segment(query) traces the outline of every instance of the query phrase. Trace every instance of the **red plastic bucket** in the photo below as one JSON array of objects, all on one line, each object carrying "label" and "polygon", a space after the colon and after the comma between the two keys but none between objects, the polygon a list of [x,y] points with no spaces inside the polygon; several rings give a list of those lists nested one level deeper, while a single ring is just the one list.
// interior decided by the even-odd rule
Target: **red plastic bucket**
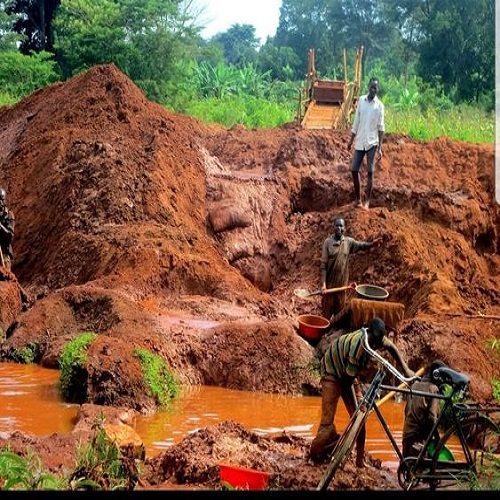
[{"label": "red plastic bucket", "polygon": [[329,320],[321,316],[315,315],[302,315],[297,318],[300,332],[305,339],[313,342],[317,342],[322,336],[325,331],[330,325]]},{"label": "red plastic bucket", "polygon": [[255,490],[262,490],[266,489],[271,474],[270,473],[247,468],[223,464],[219,464],[220,470],[220,477],[221,483],[226,483],[231,487],[236,489]]}]

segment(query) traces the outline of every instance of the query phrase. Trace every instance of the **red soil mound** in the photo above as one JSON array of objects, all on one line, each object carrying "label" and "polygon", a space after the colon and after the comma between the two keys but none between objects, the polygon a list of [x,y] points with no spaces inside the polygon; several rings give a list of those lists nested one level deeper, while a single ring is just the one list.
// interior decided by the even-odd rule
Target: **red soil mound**
[{"label": "red soil mound", "polygon": [[[4,320],[9,336],[0,346],[0,356],[11,359],[20,348],[35,344],[37,362],[56,367],[64,344],[84,331],[99,333],[99,341],[89,353],[87,401],[147,410],[154,404],[140,380],[132,346],[143,346],[164,357],[183,383],[208,383],[244,389],[297,393],[318,385],[310,366],[316,351],[295,333],[295,316],[304,313],[319,314],[319,302],[303,302],[292,293],[296,287],[318,288],[320,248],[336,214],[346,218],[348,234],[360,240],[383,236],[381,248],[352,257],[350,280],[382,286],[390,292],[390,300],[405,304],[405,317],[397,331],[397,342],[414,370],[436,357],[471,375],[473,395],[485,399],[491,398],[491,379],[499,379],[499,352],[490,345],[498,338],[500,211],[494,197],[494,146],[472,145],[442,138],[426,143],[390,133],[386,139],[385,156],[377,167],[373,205],[369,212],[351,209],[352,191],[349,167],[348,134],[334,131],[306,131],[293,125],[270,130],[212,127],[147,101],[138,88],[113,65],[98,66],[68,81],[40,90],[13,107],[0,109],[0,184],[7,189],[9,207],[16,216],[13,271],[30,296],[30,308]],[[120,369],[113,363],[120,356]]]}]

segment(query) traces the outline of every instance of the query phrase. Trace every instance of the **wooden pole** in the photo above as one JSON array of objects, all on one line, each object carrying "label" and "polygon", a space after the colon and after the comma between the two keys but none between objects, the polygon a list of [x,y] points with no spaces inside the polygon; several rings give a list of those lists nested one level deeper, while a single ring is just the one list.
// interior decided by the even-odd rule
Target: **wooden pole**
[{"label": "wooden pole", "polygon": [[[386,402],[392,398],[398,392],[393,390],[393,391],[388,392],[383,398],[381,398],[376,402],[376,406],[379,407]],[[415,375],[420,376],[425,372],[425,367],[421,367],[415,374]],[[408,384],[404,382],[398,386],[398,389],[402,389],[408,386]]]},{"label": "wooden pole", "polygon": [[347,69],[347,52],[345,48],[343,50],[344,72],[344,85],[346,85],[348,80]]},{"label": "wooden pole", "polygon": [[471,319],[487,319],[500,320],[500,316],[498,315],[485,315],[479,314],[475,315],[471,314],[462,314],[448,313],[444,313],[444,315],[452,317],[465,317]]},{"label": "wooden pole", "polygon": [[356,70],[356,82],[358,86],[358,89],[361,85],[362,71],[362,63],[363,51],[364,47],[362,46],[358,49],[357,53]]}]

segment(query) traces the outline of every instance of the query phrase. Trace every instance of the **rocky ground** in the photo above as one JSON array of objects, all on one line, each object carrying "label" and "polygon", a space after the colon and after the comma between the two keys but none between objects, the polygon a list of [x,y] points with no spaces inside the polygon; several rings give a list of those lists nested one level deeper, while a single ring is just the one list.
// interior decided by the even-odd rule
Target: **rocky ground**
[{"label": "rocky ground", "polygon": [[[33,94],[15,106],[0,108],[0,183],[8,192],[8,205],[16,215],[14,268],[0,273],[0,327],[3,333],[0,355],[3,360],[18,359],[19,350],[29,346],[42,366],[56,367],[64,344],[86,330],[99,334],[88,353],[86,388],[77,398],[108,413],[122,407],[128,411],[152,412],[156,405],[144,385],[134,346],[142,346],[163,357],[183,384],[208,384],[240,389],[291,394],[318,394],[319,381],[314,368],[317,350],[297,334],[296,319],[300,313],[320,314],[319,300],[305,301],[293,295],[297,287],[318,288],[321,246],[337,214],[346,218],[347,234],[364,241],[382,236],[382,247],[351,257],[351,280],[385,287],[391,300],[405,305],[405,317],[397,326],[395,341],[414,370],[436,357],[470,375],[472,396],[485,402],[492,398],[491,379],[500,379],[498,340],[499,313],[499,207],[495,200],[494,147],[439,139],[423,144],[403,135],[386,135],[385,154],[376,171],[374,199],[370,211],[353,209],[347,132],[302,129],[293,124],[272,130],[212,127],[147,101],[138,88],[113,65],[104,65]],[[231,421],[186,437],[180,444],[148,460],[137,488],[190,489],[220,489],[217,464],[228,457],[234,463],[271,472],[270,488],[295,490],[314,489],[325,467],[307,462],[307,443],[294,436],[259,437]],[[64,468],[72,459],[72,445],[85,427],[77,425],[72,435],[35,438],[17,433],[8,440],[20,450],[34,446],[51,469]],[[361,473],[348,464],[331,485],[332,489],[398,489],[394,476],[372,460]],[[23,308],[21,290],[29,299]]]}]

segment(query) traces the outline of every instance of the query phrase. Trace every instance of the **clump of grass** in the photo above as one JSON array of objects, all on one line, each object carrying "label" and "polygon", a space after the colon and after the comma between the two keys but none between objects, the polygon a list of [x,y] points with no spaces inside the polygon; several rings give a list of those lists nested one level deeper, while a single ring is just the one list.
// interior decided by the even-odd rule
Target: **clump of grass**
[{"label": "clump of grass", "polygon": [[9,93],[4,91],[0,91],[0,107],[5,106],[9,106],[14,105],[17,101],[18,103],[19,99]]},{"label": "clump of grass", "polygon": [[44,470],[40,459],[33,451],[28,448],[25,456],[19,456],[8,447],[0,451],[0,490],[85,490],[89,491],[104,490],[133,490],[138,480],[140,474],[138,460],[133,456],[123,452],[106,434],[104,427],[104,418],[100,415],[92,426],[93,434],[91,440],[85,443],[79,442],[76,448],[76,463],[74,471],[70,474],[64,473],[60,477]]},{"label": "clump of grass", "polygon": [[496,490],[500,490],[500,459],[493,455],[488,455],[488,459],[486,464],[480,462],[476,464],[478,471],[478,476],[473,477],[469,483],[469,489],[473,491]]},{"label": "clump of grass", "polygon": [[[500,379],[494,378],[491,381],[492,393],[493,397],[496,401],[500,401]],[[500,340],[496,338],[495,338],[488,340],[488,348],[498,351],[496,352],[500,352]]]},{"label": "clump of grass", "polygon": [[60,386],[63,396],[68,399],[79,401],[86,395],[87,382],[86,384],[86,373],[84,366],[87,359],[86,353],[89,345],[96,339],[97,335],[91,332],[84,332],[76,338],[65,345],[59,361],[60,373]]},{"label": "clump of grass", "polygon": [[136,348],[135,353],[138,357],[140,361],[145,381],[146,384],[159,406],[164,407],[168,406],[169,402],[179,394],[179,386],[167,365],[161,357],[142,348]]},{"label": "clump of grass", "polygon": [[21,348],[14,351],[11,355],[11,359],[19,363],[29,364],[34,363],[37,358],[39,354],[39,347],[37,343],[29,343],[29,344]]},{"label": "clump of grass", "polygon": [[500,401],[500,380],[495,378],[493,378],[491,382],[493,398],[497,401]]},{"label": "clump of grass", "polygon": [[488,346],[492,349],[497,350],[499,353],[500,351],[500,340],[496,338],[495,338],[488,340]]},{"label": "clump of grass", "polygon": [[135,461],[132,457],[125,457],[117,445],[109,439],[104,429],[104,418],[101,414],[94,423],[92,428],[94,432],[91,441],[85,444],[79,443],[76,450],[76,467],[69,480],[70,489],[75,490],[132,490],[136,484],[139,474]]},{"label": "clump of grass", "polygon": [[8,448],[0,451],[0,490],[57,490],[64,489],[65,484],[65,480],[43,470],[40,458],[28,448],[26,457],[19,456]]}]

